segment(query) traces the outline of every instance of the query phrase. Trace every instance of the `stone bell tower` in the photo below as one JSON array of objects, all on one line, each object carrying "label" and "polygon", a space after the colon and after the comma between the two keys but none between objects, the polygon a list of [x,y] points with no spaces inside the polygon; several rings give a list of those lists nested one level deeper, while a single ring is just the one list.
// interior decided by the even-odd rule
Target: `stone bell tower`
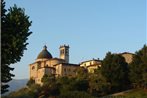
[{"label": "stone bell tower", "polygon": [[65,60],[66,63],[69,63],[69,45],[62,45],[59,47],[60,51],[60,58]]}]

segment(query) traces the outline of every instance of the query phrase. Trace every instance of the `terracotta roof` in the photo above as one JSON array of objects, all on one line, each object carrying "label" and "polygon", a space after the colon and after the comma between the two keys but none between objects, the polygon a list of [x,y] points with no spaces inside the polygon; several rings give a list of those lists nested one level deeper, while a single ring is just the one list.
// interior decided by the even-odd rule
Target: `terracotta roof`
[{"label": "terracotta roof", "polygon": [[42,67],[39,69],[43,68],[45,68],[56,69],[54,67],[44,66],[46,67]]},{"label": "terracotta roof", "polygon": [[53,61],[54,59],[57,60],[66,61],[64,59],[56,58],[52,58]]},{"label": "terracotta roof", "polygon": [[56,66],[60,64],[64,64],[66,66],[81,66],[79,64],[75,64],[67,63],[59,63],[55,65],[52,66]]},{"label": "terracotta roof", "polygon": [[80,64],[87,62],[94,61],[103,62],[101,60],[95,59],[91,59],[93,60],[89,60],[81,62]]},{"label": "terracotta roof", "polygon": [[95,65],[90,65],[86,67],[96,66],[100,66],[100,63],[99,65],[97,64],[93,64]]}]

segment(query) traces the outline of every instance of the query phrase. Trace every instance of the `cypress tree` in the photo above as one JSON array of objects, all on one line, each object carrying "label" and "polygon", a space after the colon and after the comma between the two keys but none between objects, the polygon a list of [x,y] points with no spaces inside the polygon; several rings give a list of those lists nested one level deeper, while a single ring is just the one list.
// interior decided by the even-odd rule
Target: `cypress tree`
[{"label": "cypress tree", "polygon": [[29,31],[29,27],[30,27],[32,22],[30,20],[29,22],[29,17],[26,15],[25,14],[24,9],[20,8],[18,8],[15,4],[14,7],[10,7],[10,9],[6,10],[5,8],[5,4],[4,0],[2,0],[1,3],[1,26],[1,61],[1,92],[2,94],[8,91],[8,89],[9,85],[7,83],[13,79],[11,78],[15,76],[9,72],[14,70],[15,69],[10,67],[10,64],[13,64],[20,61],[21,57],[23,56],[24,50],[28,49],[26,47],[28,43],[26,42],[28,38],[28,37],[32,32]]}]

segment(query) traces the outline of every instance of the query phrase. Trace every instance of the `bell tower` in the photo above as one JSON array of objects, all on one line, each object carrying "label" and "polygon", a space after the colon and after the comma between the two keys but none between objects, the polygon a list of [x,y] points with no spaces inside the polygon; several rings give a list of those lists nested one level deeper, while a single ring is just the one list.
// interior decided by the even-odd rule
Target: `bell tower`
[{"label": "bell tower", "polygon": [[69,63],[69,45],[62,45],[59,47],[60,51],[60,58],[65,60],[66,63]]}]

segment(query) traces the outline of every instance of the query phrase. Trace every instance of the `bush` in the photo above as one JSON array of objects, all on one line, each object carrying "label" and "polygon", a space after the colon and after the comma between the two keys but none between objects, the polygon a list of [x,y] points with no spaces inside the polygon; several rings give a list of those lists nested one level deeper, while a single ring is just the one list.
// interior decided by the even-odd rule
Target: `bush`
[{"label": "bush", "polygon": [[69,91],[65,93],[58,96],[57,98],[96,98],[94,97],[89,94],[85,92],[75,91]]}]

